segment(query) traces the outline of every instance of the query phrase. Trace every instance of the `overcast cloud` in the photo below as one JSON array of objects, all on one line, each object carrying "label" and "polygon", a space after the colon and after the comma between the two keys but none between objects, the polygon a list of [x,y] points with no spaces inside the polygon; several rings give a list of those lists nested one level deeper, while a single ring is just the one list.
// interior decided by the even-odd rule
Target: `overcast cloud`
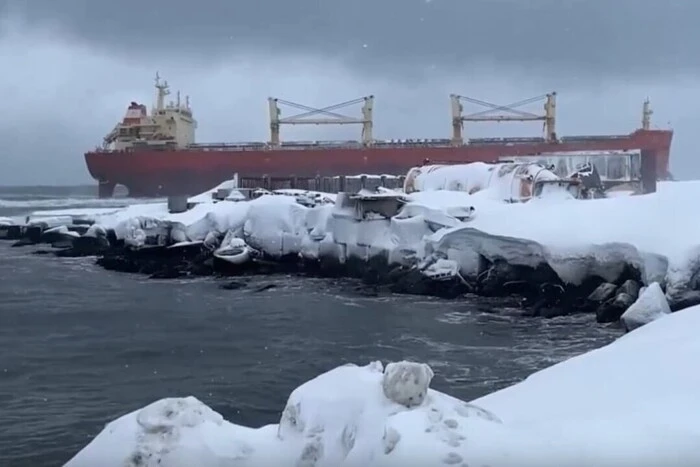
[{"label": "overcast cloud", "polygon": [[[0,0],[0,81],[4,108],[0,116],[1,159],[0,184],[60,184],[90,182],[81,154],[96,145],[122,115],[129,100],[153,102],[153,76],[156,70],[190,97],[199,124],[198,141],[263,140],[267,138],[266,96],[271,95],[310,105],[326,105],[368,94],[377,95],[375,133],[378,138],[447,137],[450,132],[448,95],[454,92],[504,104],[555,90],[559,91],[559,134],[630,132],[639,125],[642,100],[649,95],[655,111],[654,124],[664,127],[670,123],[676,131],[672,155],[674,173],[681,178],[700,177],[700,163],[695,162],[694,134],[700,125],[700,115],[694,110],[700,98],[700,55],[699,2],[683,0],[281,0],[196,1]],[[358,136],[359,128],[284,127],[283,139],[310,139]],[[480,135],[540,135],[541,124],[485,125],[467,131]]]}]

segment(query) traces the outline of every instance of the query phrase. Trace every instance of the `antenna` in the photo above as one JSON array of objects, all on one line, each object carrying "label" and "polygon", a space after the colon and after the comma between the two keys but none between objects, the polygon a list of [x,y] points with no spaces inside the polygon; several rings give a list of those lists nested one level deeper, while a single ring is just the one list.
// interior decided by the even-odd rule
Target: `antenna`
[{"label": "antenna", "polygon": [[642,125],[642,130],[649,130],[651,126],[651,117],[653,113],[650,104],[650,99],[647,97],[643,104]]},{"label": "antenna", "polygon": [[160,80],[160,76],[158,72],[156,72],[155,85],[157,92],[157,97],[156,110],[163,110],[164,106],[164,100],[165,96],[170,94],[168,82],[164,81],[161,85]]}]

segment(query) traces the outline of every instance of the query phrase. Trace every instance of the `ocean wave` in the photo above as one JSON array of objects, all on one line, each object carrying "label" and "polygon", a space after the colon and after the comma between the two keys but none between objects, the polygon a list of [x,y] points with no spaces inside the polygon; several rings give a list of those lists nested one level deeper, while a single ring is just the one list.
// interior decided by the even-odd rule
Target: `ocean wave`
[{"label": "ocean wave", "polygon": [[0,198],[0,208],[37,210],[38,209],[82,208],[95,208],[124,207],[132,204],[141,203],[151,203],[164,202],[163,199],[116,198],[104,199],[89,197],[76,197],[68,198],[46,197],[39,196],[35,197],[29,197],[25,195],[21,197],[6,197]]}]

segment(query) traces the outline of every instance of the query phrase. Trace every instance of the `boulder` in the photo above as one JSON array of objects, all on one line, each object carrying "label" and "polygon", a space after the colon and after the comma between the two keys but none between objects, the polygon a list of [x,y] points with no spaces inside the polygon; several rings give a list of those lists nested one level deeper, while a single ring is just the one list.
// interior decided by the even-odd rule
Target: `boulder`
[{"label": "boulder", "polygon": [[382,388],[385,396],[391,401],[409,408],[421,405],[426,397],[429,386],[434,374],[432,370],[427,364],[405,361],[388,363],[384,371],[382,383]]},{"label": "boulder", "polygon": [[596,310],[596,321],[599,323],[610,323],[618,321],[622,315],[634,302],[634,298],[628,294],[623,292],[609,299]]},{"label": "boulder", "polygon": [[604,282],[597,287],[586,299],[586,306],[592,309],[595,309],[612,298],[615,297],[618,287],[614,284],[608,282]]},{"label": "boulder", "polygon": [[621,321],[628,332],[633,330],[670,313],[671,311],[665,295],[659,283],[655,282],[646,287],[640,294],[638,298],[624,313],[621,317]]}]

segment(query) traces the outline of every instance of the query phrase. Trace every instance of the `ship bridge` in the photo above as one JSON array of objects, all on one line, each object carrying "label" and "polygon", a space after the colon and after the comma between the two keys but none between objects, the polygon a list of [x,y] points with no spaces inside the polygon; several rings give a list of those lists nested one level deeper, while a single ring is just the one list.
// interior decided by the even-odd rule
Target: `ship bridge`
[{"label": "ship bridge", "polygon": [[165,103],[166,96],[170,94],[169,86],[166,80],[161,82],[160,76],[156,74],[155,83],[156,91],[156,102],[149,116],[146,105],[133,102],[129,105],[122,121],[104,138],[103,147],[107,149],[122,150],[137,146],[183,148],[187,148],[194,143],[197,124],[191,109],[188,95],[182,103],[179,90],[175,101]]}]

